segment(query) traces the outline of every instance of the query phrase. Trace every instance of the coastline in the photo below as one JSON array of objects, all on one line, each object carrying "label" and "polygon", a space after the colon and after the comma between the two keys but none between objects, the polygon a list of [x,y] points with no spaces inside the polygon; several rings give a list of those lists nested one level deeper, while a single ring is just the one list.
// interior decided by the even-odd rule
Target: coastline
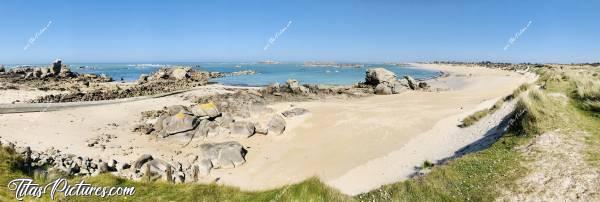
[{"label": "coastline", "polygon": [[[220,169],[212,171],[209,177],[200,181],[207,183],[219,178],[219,183],[239,187],[243,190],[261,190],[279,187],[315,176],[345,193],[354,194],[403,178],[406,173],[393,172],[372,174],[385,169],[386,165],[372,162],[403,161],[409,154],[398,152],[419,138],[425,141],[431,140],[431,128],[455,128],[460,119],[476,110],[490,106],[497,99],[509,93],[521,83],[533,79],[511,72],[490,69],[440,66],[439,70],[448,72],[448,76],[431,79],[432,86],[446,87],[450,90],[440,92],[410,91],[395,95],[373,96],[352,100],[338,99],[323,101],[297,102],[284,102],[268,105],[277,112],[289,109],[293,106],[309,109],[310,113],[289,119],[286,131],[282,136],[270,137],[260,135],[245,139],[236,139],[248,148],[247,163],[235,169]],[[0,127],[4,131],[9,132],[1,139],[29,144],[32,149],[43,150],[53,146],[66,152],[102,158],[116,158],[119,162],[135,160],[139,155],[147,153],[167,159],[180,158],[199,152],[193,147],[183,148],[179,145],[131,133],[130,129],[139,118],[141,112],[175,104],[190,104],[188,97],[229,91],[224,86],[210,85],[202,90],[194,90],[180,94],[153,99],[40,113],[10,114],[0,114],[6,120]],[[112,134],[118,137],[103,149],[85,147],[86,140],[102,134]],[[415,167],[414,162],[422,160],[414,160],[401,165],[403,169]],[[462,81],[462,85],[451,87],[454,80]],[[206,141],[217,142],[227,140],[217,138]],[[423,68],[439,68],[436,66],[426,66]],[[470,72],[472,76],[459,76]],[[66,143],[59,140],[70,140]],[[382,177],[367,177],[378,175]]]}]

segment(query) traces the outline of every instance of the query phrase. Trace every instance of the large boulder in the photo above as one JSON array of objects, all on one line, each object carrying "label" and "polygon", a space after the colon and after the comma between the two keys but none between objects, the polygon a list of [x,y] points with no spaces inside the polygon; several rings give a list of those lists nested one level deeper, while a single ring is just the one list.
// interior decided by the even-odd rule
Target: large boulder
[{"label": "large boulder", "polygon": [[374,86],[376,86],[381,83],[385,82],[389,83],[393,83],[397,79],[396,75],[392,72],[386,69],[382,68],[370,68],[372,69],[367,69],[366,74],[365,83]]},{"label": "large boulder", "polygon": [[141,156],[135,161],[134,161],[133,165],[135,169],[141,169],[143,164],[144,164],[149,161],[153,160],[153,158],[152,156],[148,154],[145,154]]},{"label": "large boulder", "polygon": [[407,85],[406,85],[401,81],[407,81],[403,79],[398,81],[397,81],[391,84],[391,88],[392,94],[398,94],[402,92],[407,90]]},{"label": "large boulder", "polygon": [[284,87],[287,88],[288,91],[297,94],[307,94],[310,92],[309,89],[304,86],[300,85],[298,81],[296,80],[291,79],[287,81]]},{"label": "large boulder", "polygon": [[178,113],[172,116],[170,116],[162,120],[162,127],[164,135],[168,136],[171,135],[179,133],[191,131],[195,129],[199,122],[196,116],[194,116],[182,110]]},{"label": "large boulder", "polygon": [[393,94],[392,87],[387,83],[379,83],[375,88],[375,94],[384,95],[388,95]]},{"label": "large boulder", "polygon": [[2,73],[6,72],[5,66],[4,65],[0,65],[0,73]]},{"label": "large boulder", "polygon": [[221,113],[215,104],[211,102],[203,104],[199,104],[191,108],[191,111],[194,115],[199,116],[205,116],[213,118],[221,115]]},{"label": "large boulder", "polygon": [[201,158],[201,162],[205,159],[210,160],[213,168],[234,168],[241,165],[245,163],[245,158],[246,151],[241,144],[237,142],[231,141],[230,142],[216,143],[211,144],[207,143],[200,145]]},{"label": "large boulder", "polygon": [[415,90],[419,88],[418,83],[417,81],[410,76],[406,75],[404,77],[408,82],[409,87],[413,90]]},{"label": "large boulder", "polygon": [[191,69],[189,68],[176,68],[175,70],[174,68],[171,74],[172,77],[178,80],[182,80],[186,79],[190,77],[190,73]]},{"label": "large boulder", "polygon": [[231,131],[230,135],[238,137],[242,137],[246,138],[249,137],[253,135],[255,131],[255,127],[253,123],[249,122],[242,121],[233,122],[230,129]]},{"label": "large boulder", "polygon": [[60,59],[56,59],[58,60],[55,60],[50,68],[50,72],[54,74],[54,75],[58,75],[59,74],[62,67],[62,61]]},{"label": "large boulder", "polygon": [[279,115],[274,115],[270,120],[267,126],[267,134],[274,135],[281,135],[284,131],[286,127],[286,123],[284,119]]}]

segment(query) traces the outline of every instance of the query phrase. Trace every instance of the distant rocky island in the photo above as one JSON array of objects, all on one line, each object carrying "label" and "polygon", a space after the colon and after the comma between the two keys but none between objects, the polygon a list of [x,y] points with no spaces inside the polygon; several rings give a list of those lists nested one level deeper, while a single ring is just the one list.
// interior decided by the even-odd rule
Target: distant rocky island
[{"label": "distant rocky island", "polygon": [[338,63],[330,61],[305,61],[304,64],[304,66],[309,67],[329,67],[348,68],[361,68],[365,66],[364,64],[354,63]]},{"label": "distant rocky island", "polygon": [[271,60],[265,60],[263,61],[259,61],[258,64],[280,64],[280,63],[279,61]]}]

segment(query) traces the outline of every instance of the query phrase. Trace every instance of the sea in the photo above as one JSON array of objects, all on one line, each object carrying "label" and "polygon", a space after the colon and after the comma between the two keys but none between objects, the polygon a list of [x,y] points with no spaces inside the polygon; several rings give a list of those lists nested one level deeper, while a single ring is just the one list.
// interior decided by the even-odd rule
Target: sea
[{"label": "sea", "polygon": [[315,84],[346,85],[355,84],[364,80],[367,68],[383,67],[395,73],[400,77],[404,75],[409,75],[418,80],[422,80],[432,78],[440,75],[440,71],[435,71],[419,69],[409,65],[387,64],[364,64],[360,67],[306,66],[302,63],[289,63],[271,64],[228,62],[202,62],[200,63],[166,63],[162,64],[110,63],[70,63],[68,64],[71,71],[82,73],[87,73],[104,74],[111,77],[116,81],[132,82],[138,79],[141,74],[150,74],[160,68],[171,66],[189,66],[196,70],[225,73],[246,70],[254,70],[257,74],[249,75],[233,76],[211,79],[210,82],[220,83],[225,85],[248,86],[264,86],[276,83],[284,83],[289,79],[295,79],[304,84]]}]

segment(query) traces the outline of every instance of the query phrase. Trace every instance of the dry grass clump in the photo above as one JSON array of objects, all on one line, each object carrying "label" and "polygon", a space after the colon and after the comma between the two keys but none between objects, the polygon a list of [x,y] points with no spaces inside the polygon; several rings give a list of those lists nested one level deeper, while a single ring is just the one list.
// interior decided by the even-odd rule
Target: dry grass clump
[{"label": "dry grass clump", "polygon": [[568,75],[570,76],[574,91],[573,89],[572,97],[580,102],[580,107],[585,110],[598,113],[600,110],[600,80],[594,76],[592,72],[586,71],[575,74],[575,73]]},{"label": "dry grass clump", "polygon": [[527,94],[523,96],[518,100],[516,108],[517,113],[524,115],[520,120],[521,121],[520,125],[523,130],[525,130],[525,134],[540,134],[545,131],[547,131],[555,127],[557,122],[560,121],[557,115],[557,104],[549,99],[545,93],[538,89],[531,89]]}]

